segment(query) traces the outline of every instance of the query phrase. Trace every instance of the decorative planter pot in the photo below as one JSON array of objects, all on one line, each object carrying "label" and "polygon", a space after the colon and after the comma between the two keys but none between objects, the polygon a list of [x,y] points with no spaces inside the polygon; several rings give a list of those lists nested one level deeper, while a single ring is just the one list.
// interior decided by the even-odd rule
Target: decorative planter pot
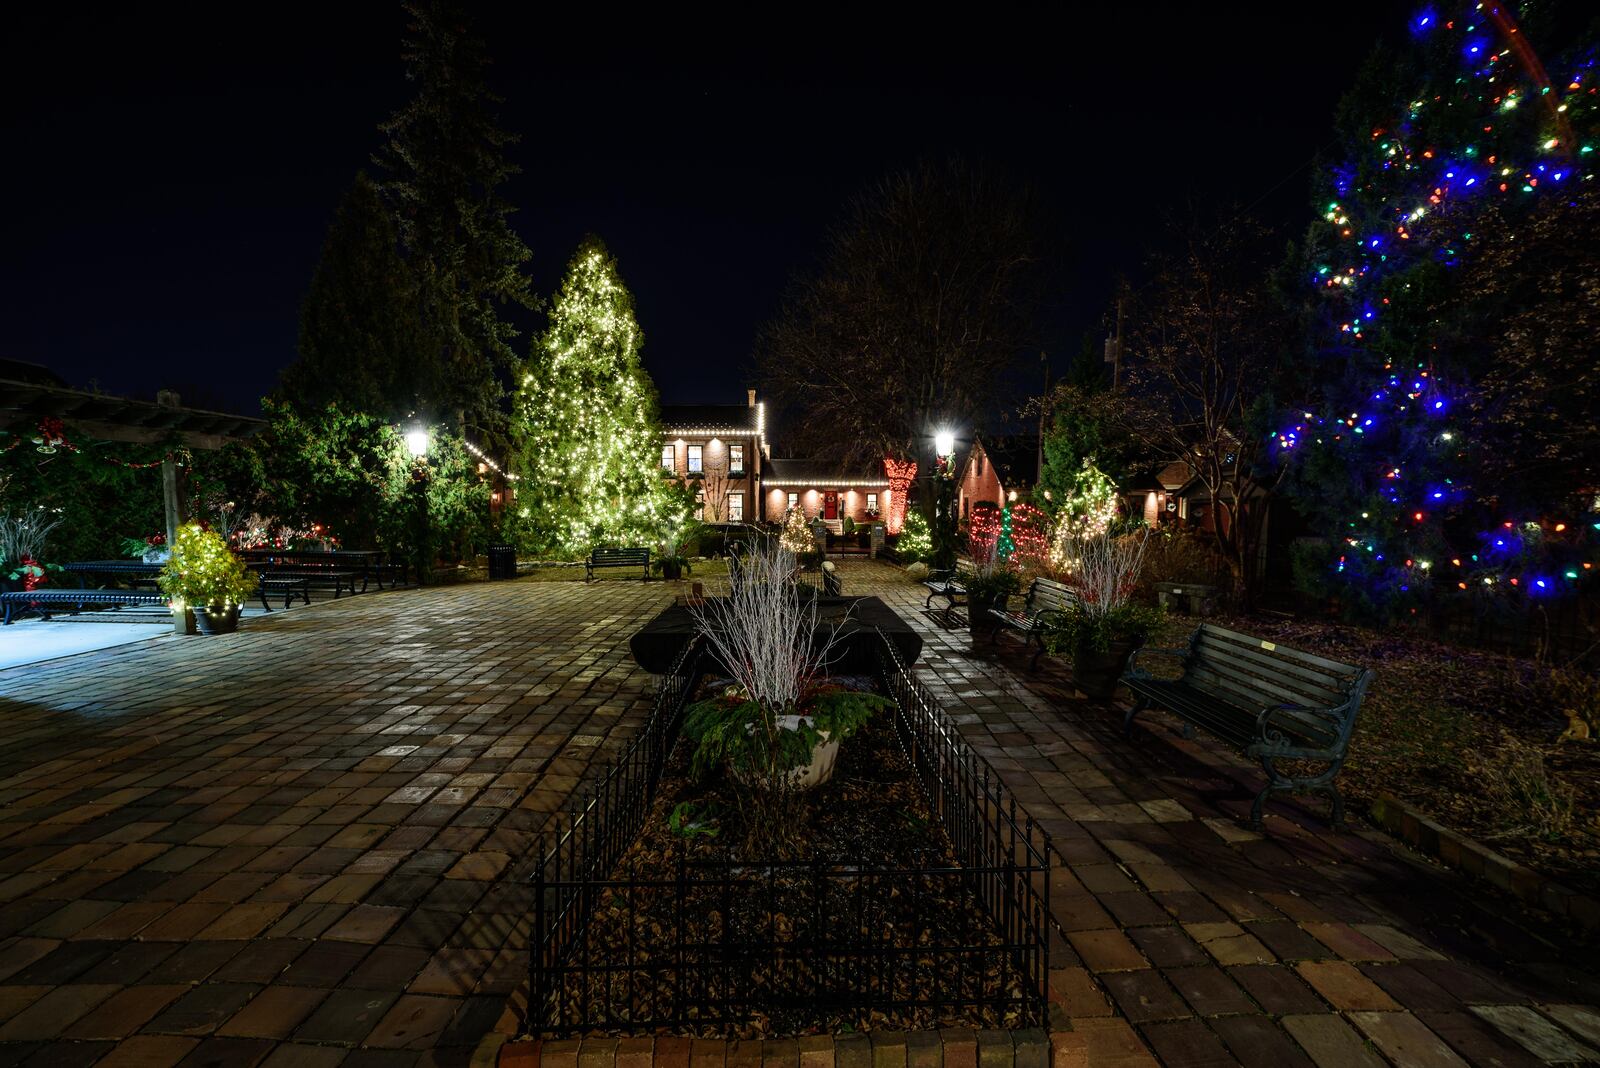
[{"label": "decorative planter pot", "polygon": [[1004,607],[1006,597],[983,597],[969,592],[967,606],[967,615],[969,632],[974,637],[986,635],[993,630],[993,621],[989,611],[996,607]]},{"label": "decorative planter pot", "polygon": [[[807,765],[791,769],[786,774],[788,788],[794,790],[807,790],[827,783],[833,776],[841,744],[840,740],[833,740],[827,732],[821,732],[821,738],[813,747],[811,759]],[[781,729],[793,730],[799,727],[802,717],[794,715],[776,717],[777,726]],[[748,781],[744,774],[736,770],[734,774],[742,781]]]},{"label": "decorative planter pot", "polygon": [[1113,696],[1130,657],[1142,645],[1141,641],[1112,642],[1107,652],[1085,647],[1076,648],[1073,657],[1073,680],[1076,687],[1092,699],[1107,700]]},{"label": "decorative planter pot", "polygon": [[195,621],[200,633],[208,635],[227,634],[236,632],[241,608],[235,605],[225,609],[215,610],[208,608],[195,608],[194,613]]},{"label": "decorative planter pot", "polygon": [[662,574],[664,579],[674,581],[680,580],[682,576],[682,561],[675,558],[662,558],[661,563]]},{"label": "decorative planter pot", "polygon": [[145,552],[142,557],[142,562],[149,564],[165,564],[168,560],[170,556],[170,550],[164,549],[153,549]]}]

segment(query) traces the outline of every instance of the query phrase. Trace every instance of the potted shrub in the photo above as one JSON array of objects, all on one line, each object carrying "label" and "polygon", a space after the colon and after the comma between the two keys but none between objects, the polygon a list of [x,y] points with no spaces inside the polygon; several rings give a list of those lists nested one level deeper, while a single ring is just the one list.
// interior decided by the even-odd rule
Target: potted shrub
[{"label": "potted shrub", "polygon": [[190,522],[179,529],[169,558],[158,581],[162,591],[173,599],[173,610],[192,609],[200,632],[207,634],[225,634],[235,631],[243,600],[256,590],[258,579],[229,548],[221,535]]},{"label": "potted shrub", "polygon": [[992,608],[1004,606],[1006,600],[1020,589],[1020,576],[1013,562],[1000,559],[992,543],[979,548],[975,546],[973,570],[960,579],[967,590],[967,610],[969,630],[974,636],[993,630]]},{"label": "potted shrub", "polygon": [[1066,560],[1078,599],[1071,609],[1057,617],[1046,638],[1046,647],[1053,653],[1066,653],[1072,657],[1074,685],[1092,699],[1109,699],[1114,693],[1129,659],[1164,618],[1160,608],[1137,601],[1134,596],[1148,535],[1142,532],[1119,539],[1104,535],[1071,541]]},{"label": "potted shrub", "polygon": [[751,822],[780,849],[789,837],[791,809],[786,800],[789,793],[822,784],[831,777],[840,745],[876,712],[894,707],[889,699],[828,678],[827,667],[837,631],[820,626],[816,600],[795,585],[796,555],[779,545],[757,542],[742,559],[740,580],[725,595],[691,606],[698,629],[728,680],[713,694],[687,707],[683,732],[694,748],[690,771],[700,777],[726,768],[764,818]]},{"label": "potted shrub", "polygon": [[170,555],[164,534],[158,532],[143,539],[130,537],[123,539],[123,551],[125,556],[147,563],[158,564],[165,563]]},{"label": "potted shrub", "polygon": [[683,517],[672,522],[664,529],[652,567],[666,579],[674,581],[681,580],[684,574],[692,571],[687,554],[688,546],[701,537],[703,525],[692,518]]}]

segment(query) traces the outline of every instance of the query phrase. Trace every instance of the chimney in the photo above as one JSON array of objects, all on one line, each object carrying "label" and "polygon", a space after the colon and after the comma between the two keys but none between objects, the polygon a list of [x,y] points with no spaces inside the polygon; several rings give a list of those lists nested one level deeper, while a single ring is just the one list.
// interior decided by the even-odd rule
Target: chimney
[{"label": "chimney", "polygon": [[753,388],[747,389],[748,407],[751,408],[756,408],[756,399],[757,391]]}]

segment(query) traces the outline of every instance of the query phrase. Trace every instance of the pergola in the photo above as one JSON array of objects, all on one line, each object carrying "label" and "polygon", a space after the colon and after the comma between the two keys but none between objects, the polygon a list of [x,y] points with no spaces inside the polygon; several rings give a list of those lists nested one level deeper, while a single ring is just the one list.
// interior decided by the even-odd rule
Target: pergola
[{"label": "pergola", "polygon": [[[13,361],[0,361],[0,431],[22,436],[34,434],[43,420],[54,419],[69,423],[83,433],[100,440],[144,444],[174,442],[189,449],[216,450],[231,442],[248,439],[267,425],[263,419],[182,406],[178,395],[170,391],[158,391],[155,402],[72,389],[44,367]],[[167,540],[170,546],[184,518],[175,462],[169,454],[161,463]]]}]

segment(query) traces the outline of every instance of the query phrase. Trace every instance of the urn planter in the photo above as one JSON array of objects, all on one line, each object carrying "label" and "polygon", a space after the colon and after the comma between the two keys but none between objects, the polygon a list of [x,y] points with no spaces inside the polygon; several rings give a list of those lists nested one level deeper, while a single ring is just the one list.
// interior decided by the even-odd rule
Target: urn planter
[{"label": "urn planter", "polygon": [[1092,699],[1107,700],[1113,696],[1130,658],[1142,644],[1142,640],[1112,641],[1106,651],[1098,650],[1088,646],[1080,646],[1073,652],[1073,680],[1076,687]]},{"label": "urn planter", "polygon": [[215,607],[197,607],[194,611],[195,623],[201,634],[208,635],[230,634],[236,632],[240,613],[240,606],[233,605],[225,608]]}]

